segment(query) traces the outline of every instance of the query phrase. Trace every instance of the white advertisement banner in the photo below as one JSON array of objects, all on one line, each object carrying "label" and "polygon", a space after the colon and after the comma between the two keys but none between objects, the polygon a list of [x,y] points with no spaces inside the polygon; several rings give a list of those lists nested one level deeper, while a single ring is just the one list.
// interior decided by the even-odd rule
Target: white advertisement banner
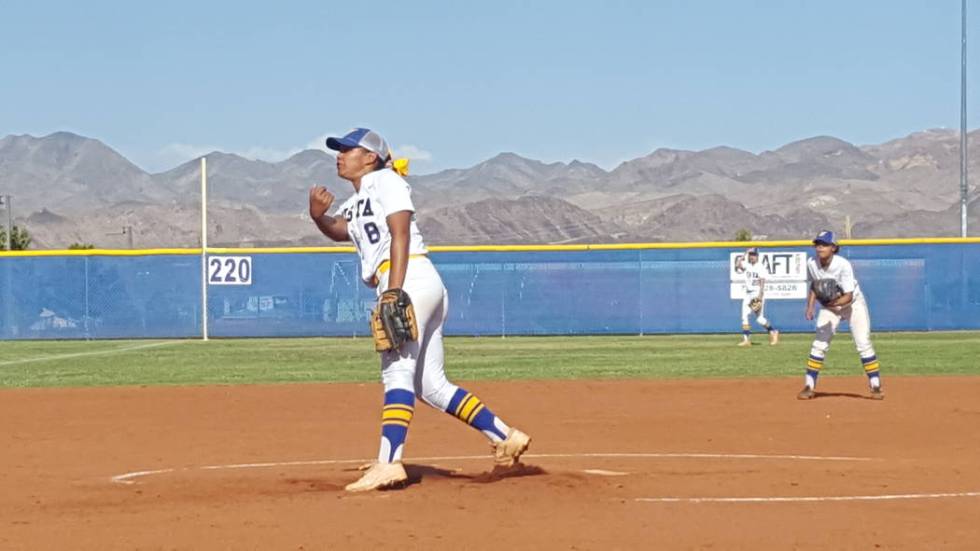
[{"label": "white advertisement banner", "polygon": [[[805,252],[774,251],[760,250],[758,263],[762,266],[763,278],[766,282],[765,287],[765,298],[770,299],[805,299],[807,295],[806,278],[806,264],[807,256]],[[730,298],[739,300],[745,297],[744,270],[739,264],[748,263],[745,253],[743,251],[730,253]]]}]

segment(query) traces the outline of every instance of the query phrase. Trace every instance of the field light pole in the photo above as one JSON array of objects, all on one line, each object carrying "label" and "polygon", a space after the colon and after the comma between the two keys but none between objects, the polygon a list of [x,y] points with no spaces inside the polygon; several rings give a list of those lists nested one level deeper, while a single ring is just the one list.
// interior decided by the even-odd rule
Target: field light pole
[{"label": "field light pole", "polygon": [[966,0],[962,0],[961,17],[961,98],[960,145],[960,184],[961,214],[961,237],[968,237],[968,188],[967,171],[968,161],[967,112],[967,39]]},{"label": "field light pole", "polygon": [[206,157],[202,157],[200,169],[201,173],[201,266],[202,272],[201,276],[202,324],[202,338],[205,342],[209,339],[208,328],[208,312],[207,308],[208,302],[207,259],[207,170]]}]

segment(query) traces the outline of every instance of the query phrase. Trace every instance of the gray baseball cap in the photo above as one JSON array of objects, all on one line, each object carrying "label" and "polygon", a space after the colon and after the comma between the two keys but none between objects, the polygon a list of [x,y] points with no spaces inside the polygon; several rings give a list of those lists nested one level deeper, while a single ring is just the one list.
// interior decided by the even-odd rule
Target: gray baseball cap
[{"label": "gray baseball cap", "polygon": [[377,154],[382,160],[387,161],[389,158],[389,153],[390,149],[385,139],[378,133],[366,128],[356,128],[341,137],[329,137],[326,141],[326,146],[330,149],[336,151],[344,151],[351,148],[360,147]]}]

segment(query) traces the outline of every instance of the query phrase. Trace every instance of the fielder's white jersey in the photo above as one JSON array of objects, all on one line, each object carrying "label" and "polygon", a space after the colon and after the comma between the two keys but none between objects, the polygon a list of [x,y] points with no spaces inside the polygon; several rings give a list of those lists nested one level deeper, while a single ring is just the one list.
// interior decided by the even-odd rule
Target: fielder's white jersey
[{"label": "fielder's white jersey", "polygon": [[765,279],[765,269],[760,260],[753,264],[743,260],[742,265],[744,272],[746,294],[747,298],[754,298],[759,296],[762,291],[763,280]]},{"label": "fielder's white jersey", "polygon": [[845,293],[853,293],[854,301],[862,296],[862,294],[851,264],[847,259],[835,254],[831,259],[830,265],[825,268],[821,266],[818,259],[814,257],[808,258],[807,267],[808,284],[821,279],[834,279]]},{"label": "fielder's white jersey", "polygon": [[391,235],[386,220],[387,216],[402,211],[409,211],[413,213],[410,226],[409,255],[424,254],[428,253],[414,217],[415,209],[411,199],[411,187],[401,176],[389,169],[383,169],[367,174],[362,178],[359,191],[342,204],[336,214],[345,217],[348,233],[355,246],[361,261],[361,278],[368,285],[381,264],[390,258]]}]

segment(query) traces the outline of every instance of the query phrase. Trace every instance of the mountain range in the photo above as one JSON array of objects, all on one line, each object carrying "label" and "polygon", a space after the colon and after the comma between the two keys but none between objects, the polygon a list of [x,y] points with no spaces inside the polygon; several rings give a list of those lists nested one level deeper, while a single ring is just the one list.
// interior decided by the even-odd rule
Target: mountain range
[{"label": "mountain range", "polygon": [[[927,130],[877,145],[858,146],[830,136],[812,137],[758,154],[725,146],[699,151],[659,149],[609,170],[581,161],[546,163],[505,152],[469,168],[410,176],[421,228],[429,244],[566,243],[731,240],[741,228],[762,239],[803,239],[826,227],[857,238],[959,235],[959,136],[955,131]],[[11,135],[0,139],[0,193],[12,196],[14,223],[27,229],[33,237],[32,248],[63,248],[74,242],[111,248],[127,246],[130,227],[135,247],[183,247],[200,245],[200,164],[197,158],[163,173],[149,174],[100,140],[60,131],[47,136]],[[328,244],[306,217],[309,186],[324,185],[341,200],[352,192],[349,184],[336,176],[334,157],[324,151],[306,150],[280,162],[265,162],[219,152],[208,154],[209,244],[215,246],[279,246]],[[971,184],[980,176],[980,130],[969,134]],[[970,187],[970,226],[976,231],[980,222],[980,200],[974,183]]]}]

